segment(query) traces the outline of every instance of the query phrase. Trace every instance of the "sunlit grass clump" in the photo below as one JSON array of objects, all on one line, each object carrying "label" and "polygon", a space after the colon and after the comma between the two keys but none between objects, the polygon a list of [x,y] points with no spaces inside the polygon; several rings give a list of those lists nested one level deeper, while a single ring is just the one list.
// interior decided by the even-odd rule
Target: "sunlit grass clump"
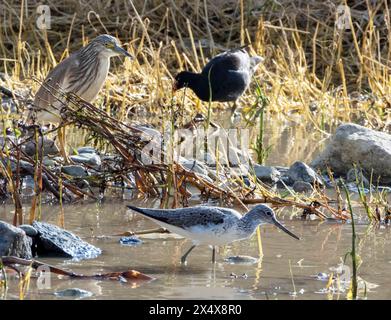
[{"label": "sunlit grass clump", "polygon": [[[391,37],[389,9],[386,1],[380,1],[375,7],[364,1],[356,1],[353,7],[346,9],[341,1],[318,2],[310,1],[304,6],[291,1],[267,1],[261,6],[256,2],[238,1],[199,1],[195,3],[182,1],[164,3],[153,1],[118,1],[108,7],[105,1],[94,1],[94,12],[82,2],[78,5],[65,1],[56,2],[56,10],[51,11],[51,30],[41,30],[36,27],[36,3],[28,1],[10,1],[1,5],[7,24],[3,24],[0,33],[1,70],[4,74],[0,84],[33,97],[39,85],[34,79],[42,79],[53,66],[98,34],[111,33],[127,44],[130,52],[137,58],[134,62],[116,63],[115,72],[119,77],[112,76],[101,93],[97,104],[121,119],[127,119],[130,112],[151,112],[161,117],[164,112],[164,106],[170,105],[172,79],[176,72],[182,69],[198,72],[211,56],[223,50],[250,43],[250,51],[266,58],[264,65],[258,70],[256,77],[269,101],[266,117],[278,120],[291,121],[308,124],[323,132],[341,122],[354,121],[382,130],[389,130],[391,97],[390,52],[389,41]],[[189,90],[184,101],[181,96],[176,97],[176,103],[181,104],[189,117],[200,111],[206,112],[207,106],[200,103]],[[244,106],[252,106],[256,98],[254,85],[239,102]],[[214,108],[224,108],[223,104],[214,104]]]}]

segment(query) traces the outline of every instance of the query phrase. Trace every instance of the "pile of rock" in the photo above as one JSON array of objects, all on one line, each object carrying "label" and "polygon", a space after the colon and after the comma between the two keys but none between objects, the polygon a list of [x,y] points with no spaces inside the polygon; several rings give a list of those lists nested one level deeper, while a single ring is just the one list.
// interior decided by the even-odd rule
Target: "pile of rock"
[{"label": "pile of rock", "polygon": [[312,191],[314,186],[325,187],[331,187],[327,173],[327,168],[330,168],[333,173],[336,180],[340,178],[344,180],[348,187],[352,190],[357,190],[357,186],[369,189],[371,187],[368,177],[372,176],[373,185],[379,183],[385,185],[391,185],[391,135],[384,132],[380,132],[363,127],[359,125],[348,123],[339,126],[324,151],[312,161],[310,165],[297,161],[289,167],[279,167],[255,165],[254,168],[257,178],[263,182],[272,185],[276,185],[279,187],[291,186],[295,192],[308,192]]}]

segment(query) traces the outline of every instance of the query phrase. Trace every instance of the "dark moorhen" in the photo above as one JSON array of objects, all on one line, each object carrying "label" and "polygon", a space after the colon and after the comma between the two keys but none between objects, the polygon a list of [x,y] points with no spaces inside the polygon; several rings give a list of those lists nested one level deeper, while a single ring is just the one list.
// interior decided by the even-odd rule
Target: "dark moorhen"
[{"label": "dark moorhen", "polygon": [[[173,89],[175,91],[188,86],[202,101],[218,101],[222,102],[235,101],[240,97],[250,84],[251,78],[258,64],[264,60],[261,56],[256,56],[250,57],[246,50],[242,47],[224,52],[214,57],[206,64],[201,73],[194,73],[186,71],[180,72],[175,78]],[[210,98],[210,91],[212,95]]]}]

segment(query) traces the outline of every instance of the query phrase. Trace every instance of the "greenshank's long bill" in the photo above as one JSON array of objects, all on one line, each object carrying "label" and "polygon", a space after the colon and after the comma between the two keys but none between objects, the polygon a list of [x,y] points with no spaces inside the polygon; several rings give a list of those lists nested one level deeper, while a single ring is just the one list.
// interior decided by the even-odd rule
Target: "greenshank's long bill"
[{"label": "greenshank's long bill", "polygon": [[256,206],[243,216],[234,209],[206,206],[198,206],[185,208],[171,209],[159,209],[141,208],[129,205],[127,207],[147,217],[173,233],[178,234],[193,241],[193,246],[181,257],[181,262],[185,264],[188,254],[198,245],[203,244],[212,245],[213,249],[212,262],[215,262],[215,246],[224,245],[239,240],[246,239],[252,236],[259,225],[266,224],[273,224],[291,236],[298,240],[300,239],[280,223],[276,218],[275,212],[268,206],[262,204]]}]

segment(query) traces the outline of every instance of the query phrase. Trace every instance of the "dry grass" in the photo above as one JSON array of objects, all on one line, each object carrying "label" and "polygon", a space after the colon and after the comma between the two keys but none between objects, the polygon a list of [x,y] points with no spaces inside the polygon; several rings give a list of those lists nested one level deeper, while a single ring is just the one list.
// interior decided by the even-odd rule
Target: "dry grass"
[{"label": "dry grass", "polygon": [[[387,1],[377,1],[375,6],[366,1],[350,1],[351,19],[346,22],[348,27],[342,30],[336,27],[336,12],[340,1],[263,1],[261,6],[258,1],[151,1],[131,0],[93,1],[47,1],[52,13],[52,29],[42,31],[35,27],[37,1],[19,1],[7,0],[0,4],[4,18],[0,28],[0,69],[4,74],[0,84],[32,98],[39,84],[35,79],[42,79],[53,66],[98,34],[109,33],[120,38],[137,60],[123,64],[117,60],[111,74],[95,105],[121,121],[137,120],[151,112],[155,117],[149,121],[159,124],[170,117],[173,108],[182,112],[186,122],[199,112],[206,113],[207,109],[189,90],[172,98],[171,89],[173,75],[180,69],[199,71],[208,58],[221,51],[251,42],[250,52],[265,56],[266,60],[255,75],[269,101],[265,116],[270,122],[285,126],[292,122],[322,134],[328,132],[340,122],[353,121],[381,130],[391,131],[391,115],[390,111],[391,95],[390,53],[391,25]],[[254,180],[257,189],[249,190],[238,181],[235,189],[215,192],[226,195],[229,201],[242,203],[272,202],[277,207],[293,206],[323,216],[312,204],[320,199],[321,207],[334,217],[344,219],[344,207],[332,208],[330,200],[320,191],[303,198],[292,192],[285,200]],[[240,99],[246,113],[252,113],[250,109],[256,98],[252,89]],[[169,173],[179,173],[173,168],[164,168],[168,173],[166,181],[169,195],[169,180],[178,183]],[[301,143],[292,148],[306,148],[304,135]],[[217,103],[212,105],[215,109],[226,107]],[[115,120],[110,119],[109,125],[115,124]]]},{"label": "dry grass", "polygon": [[[390,49],[389,41],[391,37],[389,9],[386,1],[378,1],[373,5],[368,1],[347,1],[351,8],[351,19],[346,30],[339,30],[336,26],[336,12],[342,1],[272,1],[232,1],[149,1],[135,0],[91,1],[47,1],[52,13],[51,29],[44,32],[35,27],[37,1],[19,1],[7,0],[0,4],[4,22],[0,27],[0,69],[6,74],[5,85],[13,89],[28,88],[28,93],[32,96],[38,87],[31,77],[42,78],[51,67],[90,39],[101,33],[107,32],[117,36],[129,46],[129,51],[138,58],[135,62],[116,63],[114,74],[107,83],[97,104],[104,104],[108,111],[115,110],[118,117],[125,120],[131,108],[150,111],[162,117],[164,107],[171,104],[171,77],[180,69],[199,70],[209,57],[222,50],[251,42],[251,51],[266,57],[266,62],[256,75],[270,101],[267,117],[276,119],[308,123],[322,132],[342,121],[354,121],[383,130],[390,130],[390,117],[389,107],[391,102]],[[188,93],[183,105],[188,115],[205,109],[193,95]],[[242,105],[250,105],[254,99],[250,90],[242,99]],[[178,103],[182,103],[182,96],[177,96]]]}]

